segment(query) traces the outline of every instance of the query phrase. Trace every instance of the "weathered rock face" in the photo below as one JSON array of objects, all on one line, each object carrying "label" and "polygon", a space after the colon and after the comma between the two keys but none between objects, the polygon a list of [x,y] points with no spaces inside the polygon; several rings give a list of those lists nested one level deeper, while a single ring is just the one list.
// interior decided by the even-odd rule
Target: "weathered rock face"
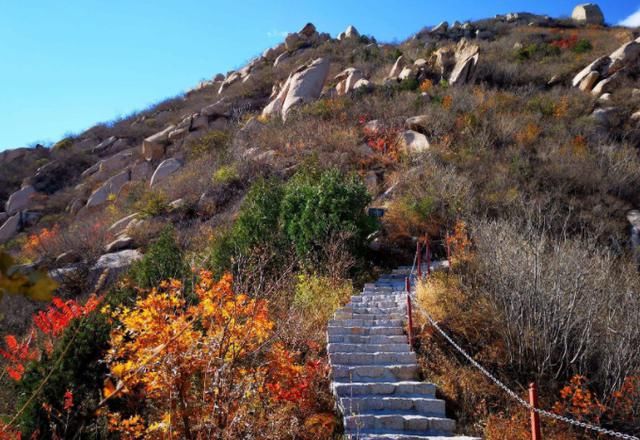
[{"label": "weathered rock face", "polygon": [[11,239],[19,232],[21,224],[21,213],[17,213],[9,218],[0,226],[0,244],[8,241]]},{"label": "weathered rock face", "polygon": [[161,159],[165,154],[166,148],[169,143],[169,138],[168,140],[169,133],[175,129],[175,125],[170,125],[163,130],[143,140],[142,149],[142,153],[145,159],[149,161]]},{"label": "weathered rock face", "polygon": [[472,82],[475,75],[475,70],[479,57],[479,48],[477,45],[469,43],[463,39],[457,45],[455,56],[456,62],[449,78],[449,82],[451,85],[462,84]]},{"label": "weathered rock face", "polygon": [[340,33],[337,38],[339,40],[352,39],[359,38],[360,34],[354,26],[350,25],[349,25],[345,31]]},{"label": "weathered rock face", "polygon": [[133,247],[134,242],[133,238],[132,238],[125,234],[122,234],[113,241],[105,246],[105,253],[112,253]]},{"label": "weathered rock face", "polygon": [[343,95],[348,93],[354,89],[356,83],[360,80],[365,78],[362,71],[356,68],[351,67],[346,69],[337,75],[334,79],[338,81],[336,86],[336,90],[338,95]]},{"label": "weathered rock face", "polygon": [[137,250],[124,250],[119,252],[109,253],[101,256],[95,264],[93,269],[97,270],[112,269],[123,269],[129,267],[134,262],[141,259],[143,255]]},{"label": "weathered rock face", "polygon": [[411,130],[407,130],[400,134],[399,143],[401,150],[408,154],[412,154],[421,153],[429,149],[430,145],[425,135]]},{"label": "weathered rock face", "polygon": [[125,231],[126,231],[129,226],[133,221],[133,220],[137,219],[140,215],[139,213],[134,213],[121,219],[116,222],[110,226],[109,231],[110,232],[116,235],[120,234]]},{"label": "weathered rock face", "polygon": [[28,185],[13,193],[9,198],[6,203],[6,207],[5,207],[7,215],[11,215],[17,212],[28,208],[32,203],[32,196],[34,196],[36,192],[32,186]]},{"label": "weathered rock face", "polygon": [[154,186],[176,171],[182,166],[180,162],[174,158],[170,158],[160,163],[153,174],[150,181],[150,186]]},{"label": "weathered rock face", "polygon": [[386,77],[389,79],[394,79],[398,77],[407,64],[406,60],[402,55],[397,58],[397,59],[391,69],[388,76]]},{"label": "weathered rock face", "polygon": [[311,102],[319,97],[329,72],[330,63],[328,59],[324,58],[318,58],[312,62],[299,68],[290,75],[278,94],[265,108],[262,114],[266,116],[270,116],[279,113],[284,121],[290,109],[294,106],[304,103]]},{"label": "weathered rock face", "polygon": [[572,85],[586,92],[590,91],[597,96],[614,88],[617,81],[624,79],[628,75],[634,76],[640,73],[640,37],[638,39],[625,43],[608,56],[601,57],[595,60],[578,73],[572,80]]},{"label": "weathered rock face", "polygon": [[131,173],[128,169],[110,178],[100,187],[92,193],[87,202],[86,207],[88,208],[101,205],[108,200],[110,195],[117,195],[125,184],[130,181]]},{"label": "weathered rock face", "polygon": [[572,15],[573,20],[580,23],[600,25],[604,25],[604,17],[602,12],[600,8],[597,4],[589,3],[577,5],[573,10]]},{"label": "weathered rock face", "polygon": [[123,151],[110,157],[104,159],[100,161],[95,165],[86,170],[82,175],[84,177],[93,174],[96,180],[104,180],[111,176],[114,172],[123,170],[124,169],[131,164],[137,154],[136,149],[131,149],[129,150]]},{"label": "weathered rock face", "polygon": [[142,161],[137,163],[131,167],[131,181],[145,181],[149,179],[152,175],[154,170],[152,165],[146,161]]},{"label": "weathered rock face", "polygon": [[427,132],[429,125],[429,119],[427,115],[419,115],[412,117],[408,118],[405,122],[405,126],[408,130],[412,130],[418,132],[423,133],[423,134]]}]

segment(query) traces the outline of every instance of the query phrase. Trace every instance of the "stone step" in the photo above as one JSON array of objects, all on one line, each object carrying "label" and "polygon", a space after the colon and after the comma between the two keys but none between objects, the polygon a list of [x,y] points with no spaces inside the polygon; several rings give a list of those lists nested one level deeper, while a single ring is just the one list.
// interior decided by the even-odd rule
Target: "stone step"
[{"label": "stone step", "polygon": [[339,320],[352,319],[356,319],[368,321],[386,320],[391,319],[396,319],[400,320],[405,319],[406,313],[382,313],[378,314],[364,313],[358,313],[353,311],[345,310],[340,310],[334,313],[334,319]]},{"label": "stone step", "polygon": [[332,385],[332,389],[335,395],[339,397],[368,396],[383,396],[408,397],[435,398],[436,388],[435,384],[426,382],[412,381],[392,381],[388,382],[372,382],[350,383],[336,383]]},{"label": "stone step", "polygon": [[352,434],[356,432],[365,433],[386,433],[390,431],[398,433],[409,433],[413,432],[421,434],[436,435],[451,435],[455,429],[455,421],[444,417],[432,417],[417,415],[387,414],[362,414],[360,415],[349,415],[345,416],[345,432]]},{"label": "stone step", "polygon": [[403,319],[354,319],[340,319],[338,320],[334,319],[329,321],[328,327],[352,327],[356,326],[365,327],[403,327]]},{"label": "stone step", "polygon": [[403,311],[406,307],[406,296],[405,298],[395,301],[375,300],[377,301],[362,301],[350,302],[344,305],[343,310],[362,310],[373,309],[386,311],[390,312],[397,311]]},{"label": "stone step", "polygon": [[445,402],[440,399],[417,397],[394,397],[372,396],[365,396],[361,397],[344,397],[340,398],[340,407],[344,413],[349,415],[362,414],[372,414],[383,413],[390,414],[394,413],[401,414],[412,414],[433,417],[445,417]]},{"label": "stone step", "polygon": [[411,349],[405,337],[404,342],[392,344],[361,344],[339,343],[329,343],[326,350],[330,353],[395,353],[410,352]]},{"label": "stone step", "polygon": [[357,433],[355,434],[348,434],[344,437],[348,440],[482,440],[479,438],[475,438],[464,436],[452,436],[448,435],[444,436],[434,435],[409,434],[399,433],[371,434]]},{"label": "stone step", "polygon": [[355,366],[362,365],[401,365],[405,364],[410,365],[415,365],[417,361],[415,352],[408,352],[367,352],[353,353],[337,352],[329,353],[329,360],[331,364],[335,366],[344,365],[351,365]]},{"label": "stone step", "polygon": [[366,315],[402,315],[396,317],[400,317],[404,318],[406,315],[406,308],[401,306],[389,307],[370,307],[357,305],[353,306],[348,305],[337,311],[343,313],[350,313],[357,316]]},{"label": "stone step", "polygon": [[404,331],[403,327],[397,326],[383,326],[367,327],[357,326],[339,325],[332,327],[328,327],[327,330],[328,335],[350,335],[371,336],[376,335],[391,336],[404,335]]},{"label": "stone step", "polygon": [[418,379],[419,368],[417,364],[401,364],[399,365],[332,365],[332,379],[337,382],[374,382],[409,381]]},{"label": "stone step", "polygon": [[359,303],[382,302],[395,302],[400,303],[406,300],[406,293],[399,293],[397,294],[384,294],[376,295],[372,294],[366,295],[358,295],[352,296],[351,301],[352,304]]},{"label": "stone step", "polygon": [[328,335],[327,344],[332,344],[336,343],[353,344],[407,344],[407,337],[404,335],[389,336],[381,335],[366,336],[352,335]]}]

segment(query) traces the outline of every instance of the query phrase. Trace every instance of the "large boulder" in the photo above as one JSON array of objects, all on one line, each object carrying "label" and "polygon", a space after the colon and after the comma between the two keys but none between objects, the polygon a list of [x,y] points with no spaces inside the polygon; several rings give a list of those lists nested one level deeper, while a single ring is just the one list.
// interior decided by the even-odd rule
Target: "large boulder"
[{"label": "large boulder", "polygon": [[429,149],[430,145],[425,135],[412,130],[408,130],[401,133],[399,137],[399,144],[401,151],[402,151],[408,154],[414,154],[421,153]]},{"label": "large boulder", "polygon": [[150,181],[150,186],[154,186],[179,169],[182,165],[178,160],[174,158],[170,158],[160,163],[153,174]]},{"label": "large boulder", "polygon": [[164,157],[169,142],[168,135],[175,129],[175,125],[170,125],[163,130],[143,140],[142,149],[142,153],[146,160],[150,161],[154,160],[158,160]]},{"label": "large boulder", "polygon": [[[90,174],[94,174],[94,178],[97,180],[103,180],[113,175],[115,171],[120,171],[130,165],[138,153],[135,148],[129,150],[123,151],[100,161],[96,164],[97,170],[92,167],[86,170],[83,174],[85,177]],[[93,173],[90,171],[94,169]]]},{"label": "large boulder", "polygon": [[263,111],[263,116],[270,116],[276,114],[281,115],[282,119],[286,121],[287,115],[290,109],[297,105],[310,102],[318,98],[321,93],[329,72],[330,62],[327,58],[318,58],[308,64],[302,66],[295,70],[289,77],[275,98],[267,105]]},{"label": "large boulder", "polygon": [[32,203],[32,198],[36,192],[32,186],[28,185],[13,193],[8,199],[5,206],[7,215],[11,215],[17,212],[28,208]]},{"label": "large boulder", "polygon": [[125,231],[126,231],[130,224],[140,216],[140,214],[136,212],[117,221],[111,225],[108,231],[116,235],[120,234]]},{"label": "large boulder", "polygon": [[0,244],[7,242],[11,239],[19,232],[21,224],[21,213],[17,213],[9,218],[0,226]]},{"label": "large boulder", "polygon": [[346,69],[334,77],[334,80],[338,81],[336,86],[336,90],[338,95],[342,95],[346,94],[355,89],[355,85],[359,80],[364,79],[363,72],[359,69],[351,67]]},{"label": "large boulder", "polygon": [[475,74],[475,69],[477,65],[479,57],[479,48],[477,45],[467,42],[467,40],[463,39],[457,45],[455,56],[456,62],[449,78],[449,82],[451,85],[462,84],[472,82]]},{"label": "large boulder", "polygon": [[596,96],[609,91],[619,83],[617,82],[629,76],[634,77],[640,74],[640,37],[638,39],[625,43],[609,55],[598,58],[583,69],[573,78],[572,85],[586,92],[591,92]]},{"label": "large boulder", "polygon": [[572,15],[573,20],[579,23],[600,25],[604,25],[604,17],[602,12],[600,8],[597,4],[591,3],[577,5],[573,10]]},{"label": "large boulder", "polygon": [[122,234],[116,238],[116,239],[105,246],[105,253],[112,253],[126,249],[129,249],[133,247],[134,242],[133,238],[125,234]]},{"label": "large boulder", "polygon": [[97,261],[93,268],[95,270],[101,271],[105,269],[110,269],[121,270],[129,267],[134,262],[142,258],[142,254],[137,250],[123,250],[118,252],[110,253],[101,256]]},{"label": "large boulder", "polygon": [[337,38],[339,40],[351,39],[355,39],[360,37],[360,34],[354,26],[350,25],[349,25],[345,31],[340,33]]},{"label": "large boulder", "polygon": [[397,58],[397,59],[391,69],[387,77],[387,79],[396,79],[400,74],[404,68],[407,64],[406,60],[402,55]]},{"label": "large boulder", "polygon": [[117,195],[125,184],[130,181],[131,174],[130,170],[126,170],[110,178],[101,186],[93,192],[86,203],[86,207],[89,208],[101,205],[109,200],[110,196],[117,196]]}]

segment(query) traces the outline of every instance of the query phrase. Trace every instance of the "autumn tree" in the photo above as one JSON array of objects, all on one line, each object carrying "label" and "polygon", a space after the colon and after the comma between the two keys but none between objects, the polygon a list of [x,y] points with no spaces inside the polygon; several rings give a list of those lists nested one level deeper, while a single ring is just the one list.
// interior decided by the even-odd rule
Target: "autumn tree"
[{"label": "autumn tree", "polygon": [[[117,309],[110,312],[117,324],[111,335],[111,346],[107,358],[111,376],[105,382],[104,396],[109,402],[108,418],[111,430],[116,431],[124,438],[241,438],[261,424],[256,420],[265,417],[270,407],[285,402],[294,402],[300,406],[306,405],[308,384],[317,368],[317,364],[299,364],[294,353],[289,352],[281,343],[274,344],[274,322],[270,319],[266,302],[233,292],[231,275],[226,275],[216,282],[210,272],[201,271],[194,290],[198,302],[190,306],[185,299],[181,282],[176,280],[165,281],[142,296],[132,308]],[[266,433],[253,434],[260,437]]]}]

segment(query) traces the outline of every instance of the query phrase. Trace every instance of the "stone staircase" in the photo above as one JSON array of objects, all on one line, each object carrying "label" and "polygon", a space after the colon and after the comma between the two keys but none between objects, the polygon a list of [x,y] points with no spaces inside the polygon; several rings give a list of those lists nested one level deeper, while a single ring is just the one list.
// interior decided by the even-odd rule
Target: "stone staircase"
[{"label": "stone staircase", "polygon": [[[364,440],[391,439],[408,440],[443,439],[472,440],[468,437],[453,436],[455,421],[446,417],[444,401],[435,398],[436,385],[419,381],[419,370],[415,353],[411,349],[404,331],[406,316],[406,304],[405,279],[410,273],[412,267],[401,267],[380,278],[377,282],[365,285],[363,293],[352,297],[351,302],[335,313],[334,318],[328,324],[327,338],[332,377],[331,387],[343,416],[346,438]],[[433,265],[434,270],[441,266],[442,262]]]}]

